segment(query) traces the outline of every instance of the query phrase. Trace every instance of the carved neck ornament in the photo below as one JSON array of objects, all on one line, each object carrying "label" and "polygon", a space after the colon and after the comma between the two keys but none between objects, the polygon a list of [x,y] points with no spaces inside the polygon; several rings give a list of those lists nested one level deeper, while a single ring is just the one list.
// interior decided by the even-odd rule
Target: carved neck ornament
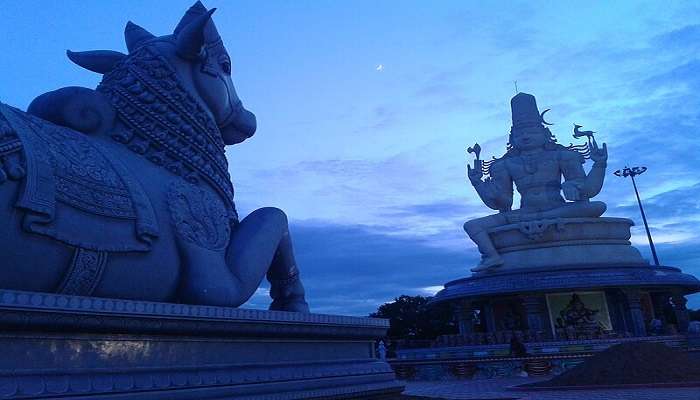
[{"label": "carved neck ornament", "polygon": [[116,66],[113,70],[106,74],[97,89],[108,97],[127,129],[113,134],[113,139],[158,165],[194,184],[204,180],[217,191],[229,206],[235,219],[234,193],[228,170],[228,164],[225,156],[223,139],[215,121],[200,103],[178,79],[175,71],[164,58],[145,45]]}]

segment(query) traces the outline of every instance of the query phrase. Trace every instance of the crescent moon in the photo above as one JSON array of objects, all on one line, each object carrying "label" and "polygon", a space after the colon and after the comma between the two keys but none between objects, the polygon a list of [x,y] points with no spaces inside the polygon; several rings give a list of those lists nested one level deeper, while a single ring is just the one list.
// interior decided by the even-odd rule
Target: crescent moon
[{"label": "crescent moon", "polygon": [[550,109],[546,109],[540,114],[541,122],[546,125],[554,125],[551,123],[547,123],[549,122],[545,121],[543,117],[546,112],[550,111]]}]

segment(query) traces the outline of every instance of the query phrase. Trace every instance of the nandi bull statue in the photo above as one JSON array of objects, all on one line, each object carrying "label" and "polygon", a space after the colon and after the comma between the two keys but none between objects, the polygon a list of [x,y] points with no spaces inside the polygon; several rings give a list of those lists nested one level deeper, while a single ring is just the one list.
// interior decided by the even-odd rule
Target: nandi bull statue
[{"label": "nandi bull statue", "polygon": [[91,296],[178,302],[236,307],[248,300],[266,275],[271,284],[272,310],[308,312],[284,212],[274,208],[261,208],[239,221],[224,147],[242,142],[253,135],[256,129],[255,115],[243,107],[231,81],[231,61],[211,18],[212,12],[198,2],[188,10],[171,35],[157,37],[129,21],[125,33],[128,55],[113,51],[67,52],[70,59],[82,67],[104,75],[96,90],[71,87],[44,94],[33,101],[26,113],[0,103],[0,254],[2,258],[0,288]]}]

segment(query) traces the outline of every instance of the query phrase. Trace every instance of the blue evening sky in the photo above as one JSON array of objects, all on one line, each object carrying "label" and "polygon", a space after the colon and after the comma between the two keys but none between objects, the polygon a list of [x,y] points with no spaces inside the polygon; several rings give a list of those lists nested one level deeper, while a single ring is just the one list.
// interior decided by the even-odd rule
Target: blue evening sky
[{"label": "blue evening sky", "polygon": [[[289,214],[297,256],[314,312],[365,315],[398,295],[432,294],[446,281],[466,276],[479,255],[462,230],[463,221],[489,213],[465,179],[466,147],[480,142],[485,157],[502,155],[510,122],[509,102],[517,79],[519,90],[537,95],[539,109],[552,108],[547,115],[561,144],[570,144],[572,122],[596,131],[599,142],[609,143],[609,173],[628,164],[650,168],[638,181],[662,262],[700,276],[700,181],[697,157],[700,152],[700,26],[700,2],[588,2],[360,1],[209,1],[204,5],[219,8],[214,18],[233,59],[234,78],[241,100],[258,116],[259,128],[253,139],[227,150],[239,208],[243,215],[260,206],[278,206]],[[94,87],[101,77],[69,63],[64,50],[108,49],[126,51],[121,32],[129,19],[158,35],[169,34],[192,1],[13,1],[1,0],[0,101],[23,108],[43,92],[70,85]],[[647,257],[649,252],[630,182],[609,174],[600,199],[609,203],[606,215],[632,218],[640,225],[634,228],[632,240]],[[265,307],[268,301],[262,288],[247,306]],[[700,307],[700,296],[691,296],[689,306]]]}]

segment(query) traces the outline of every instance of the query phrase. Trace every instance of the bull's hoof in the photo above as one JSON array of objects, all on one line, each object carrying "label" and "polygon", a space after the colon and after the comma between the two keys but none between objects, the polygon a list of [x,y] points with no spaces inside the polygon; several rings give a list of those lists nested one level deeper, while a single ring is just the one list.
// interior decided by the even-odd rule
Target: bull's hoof
[{"label": "bull's hoof", "polygon": [[272,302],[268,310],[275,311],[286,311],[291,312],[310,313],[308,304],[303,297],[296,299],[277,299]]},{"label": "bull's hoof", "polygon": [[292,282],[287,281],[282,286],[279,281],[272,281],[272,286],[270,290],[270,294],[273,300],[268,309],[275,311],[284,311],[310,313],[308,304],[305,299],[305,291],[301,280],[297,277]]}]

